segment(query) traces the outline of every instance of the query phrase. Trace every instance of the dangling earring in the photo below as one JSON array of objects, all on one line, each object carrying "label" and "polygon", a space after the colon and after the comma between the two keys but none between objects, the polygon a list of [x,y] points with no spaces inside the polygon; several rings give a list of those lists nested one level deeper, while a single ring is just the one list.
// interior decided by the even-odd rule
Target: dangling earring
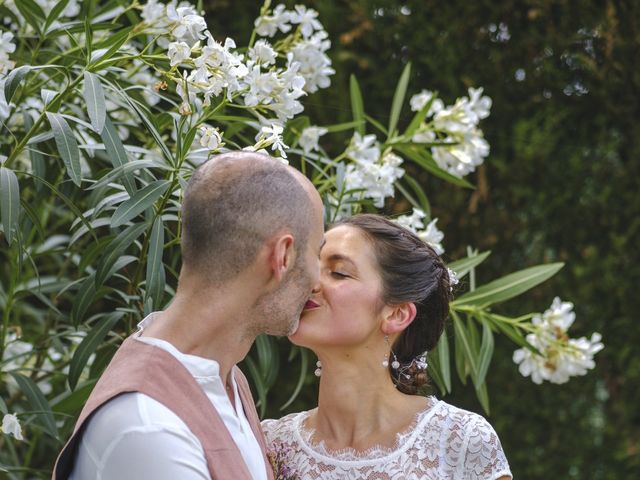
[{"label": "dangling earring", "polygon": [[322,373],[322,365],[320,360],[319,359],[316,363],[316,367],[317,367],[314,372],[314,373],[316,377],[320,377]]},{"label": "dangling earring", "polygon": [[[389,342],[389,338],[388,334],[386,335],[385,335],[384,339],[394,359],[391,364],[392,368],[396,371],[398,369],[400,365],[395,354],[391,349],[390,343]],[[384,368],[388,368],[389,364],[389,357],[388,353],[385,353],[382,365]]]}]

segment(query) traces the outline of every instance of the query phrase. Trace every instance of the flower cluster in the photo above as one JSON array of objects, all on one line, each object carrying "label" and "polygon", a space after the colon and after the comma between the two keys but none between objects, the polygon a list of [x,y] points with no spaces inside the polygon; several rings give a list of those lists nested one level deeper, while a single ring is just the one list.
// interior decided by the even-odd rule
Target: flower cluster
[{"label": "flower cluster", "polygon": [[432,219],[425,228],[423,220],[426,216],[423,210],[414,208],[411,215],[403,215],[396,218],[396,221],[401,225],[417,234],[423,241],[433,248],[438,255],[442,255],[445,251],[442,245],[442,241],[444,237],[444,233],[435,226],[439,218]]},{"label": "flower cluster", "polygon": [[13,435],[14,438],[21,441],[24,440],[22,433],[22,429],[20,424],[17,418],[16,414],[10,414],[8,413],[3,416],[1,429],[4,434],[9,435]]},{"label": "flower cluster", "polygon": [[443,102],[439,99],[435,98],[433,92],[424,90],[410,99],[411,108],[415,111],[421,111],[426,108],[424,121],[412,137],[412,141],[419,143],[441,143],[432,147],[431,151],[434,159],[441,168],[458,177],[462,177],[475,170],[477,166],[481,165],[489,153],[489,146],[478,126],[479,121],[489,115],[491,104],[491,98],[482,95],[483,88],[476,89],[470,88],[467,96],[459,98],[454,105],[445,107]]},{"label": "flower cluster", "polygon": [[385,198],[394,196],[394,182],[404,175],[404,170],[400,166],[403,162],[402,158],[390,151],[381,154],[380,146],[374,134],[362,136],[356,131],[345,153],[353,162],[347,165],[345,180],[347,191],[361,191],[362,197],[372,199],[375,206],[379,208],[383,206]]},{"label": "flower cluster", "polygon": [[575,319],[572,302],[562,302],[557,296],[549,309],[544,312],[542,316],[535,316],[532,320],[532,327],[533,331],[526,336],[527,342],[540,353],[524,348],[516,350],[513,355],[513,361],[518,364],[520,373],[525,377],[530,376],[534,383],[541,384],[544,380],[558,384],[565,383],[573,376],[585,375],[589,369],[594,368],[595,364],[593,358],[595,354],[604,348],[600,333],[593,333],[590,340],[585,337],[577,339],[569,338],[567,332]]},{"label": "flower cluster", "polygon": [[274,443],[271,450],[266,454],[269,460],[274,473],[275,480],[297,480],[299,477],[296,470],[288,465],[287,464],[287,458],[291,455],[292,451],[291,447],[286,446],[281,443]]}]

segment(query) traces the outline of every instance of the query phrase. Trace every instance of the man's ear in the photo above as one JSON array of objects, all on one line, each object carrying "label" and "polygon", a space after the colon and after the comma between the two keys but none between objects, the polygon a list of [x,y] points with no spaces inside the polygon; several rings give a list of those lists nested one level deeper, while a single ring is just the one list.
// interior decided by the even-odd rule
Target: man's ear
[{"label": "man's ear", "polygon": [[384,334],[393,334],[402,332],[414,321],[417,311],[415,304],[411,302],[401,304],[385,306],[383,310],[383,321],[381,327]]},{"label": "man's ear", "polygon": [[294,238],[292,234],[288,233],[283,233],[274,237],[270,247],[271,252],[269,260],[271,271],[275,279],[279,282],[281,282],[287,270],[290,269],[293,264],[295,252],[294,251]]}]

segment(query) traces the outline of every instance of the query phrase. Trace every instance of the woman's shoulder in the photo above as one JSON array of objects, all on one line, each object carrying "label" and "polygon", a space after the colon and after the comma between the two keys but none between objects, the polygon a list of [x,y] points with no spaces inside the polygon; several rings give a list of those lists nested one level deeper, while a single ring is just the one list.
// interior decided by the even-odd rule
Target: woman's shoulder
[{"label": "woman's shoulder", "polygon": [[291,434],[297,430],[300,419],[305,417],[308,413],[308,411],[303,411],[301,412],[292,413],[278,419],[266,419],[261,422],[262,429],[266,437],[269,442],[290,438]]},{"label": "woman's shoulder", "polygon": [[463,431],[468,433],[474,431],[489,431],[494,432],[492,427],[485,417],[479,414],[454,406],[443,401],[439,401],[440,409],[436,421],[444,421],[447,425],[448,429],[454,429],[459,431]]}]

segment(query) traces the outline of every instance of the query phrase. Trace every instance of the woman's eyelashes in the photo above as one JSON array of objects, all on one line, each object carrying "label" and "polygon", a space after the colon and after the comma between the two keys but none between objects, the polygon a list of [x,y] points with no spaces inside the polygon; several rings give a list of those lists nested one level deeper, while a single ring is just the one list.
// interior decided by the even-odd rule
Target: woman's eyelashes
[{"label": "woman's eyelashes", "polygon": [[330,271],[331,276],[332,276],[339,279],[350,278],[350,276],[349,275],[339,271],[337,271],[333,270],[335,271]]}]

